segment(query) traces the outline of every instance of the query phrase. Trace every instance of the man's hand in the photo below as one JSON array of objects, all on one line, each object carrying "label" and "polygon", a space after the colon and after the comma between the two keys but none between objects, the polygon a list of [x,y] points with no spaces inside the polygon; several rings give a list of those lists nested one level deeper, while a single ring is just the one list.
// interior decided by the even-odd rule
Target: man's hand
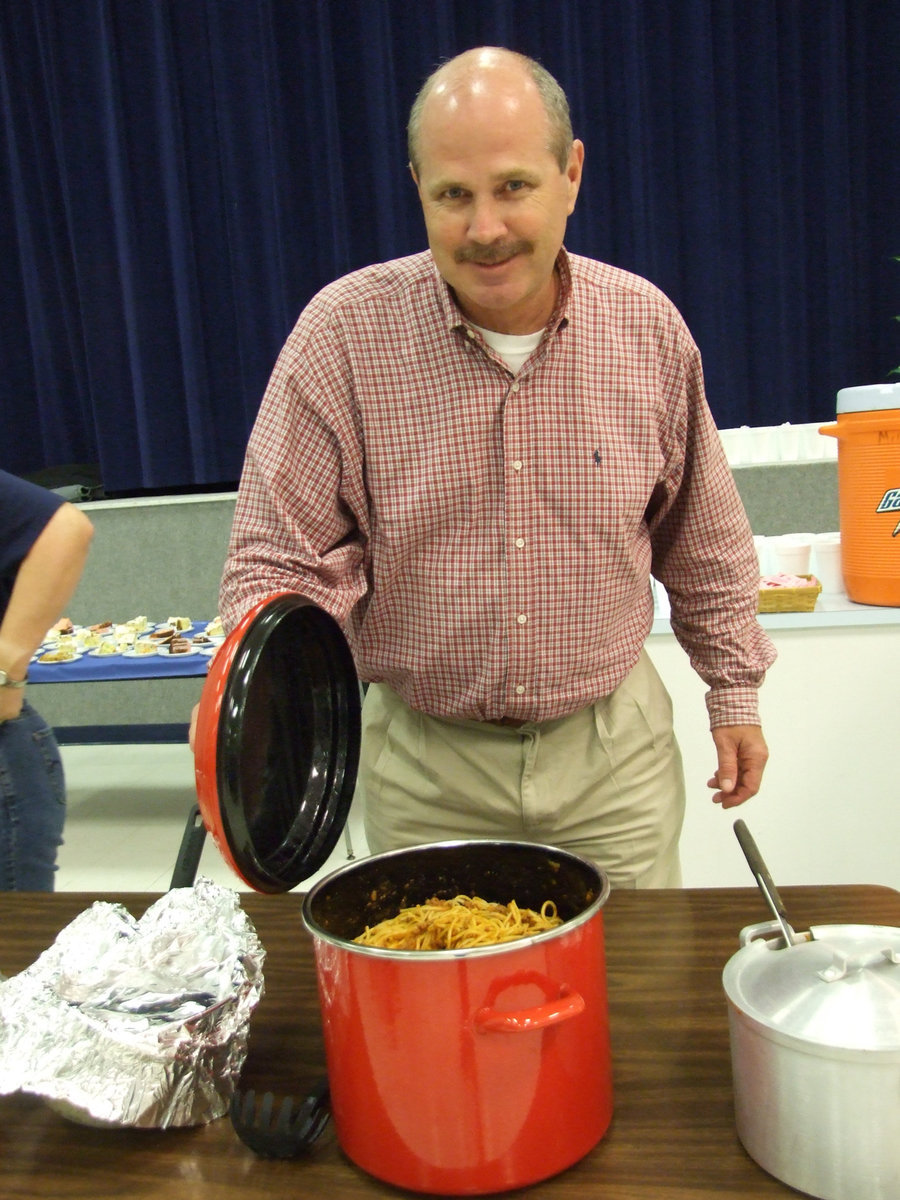
[{"label": "man's hand", "polygon": [[718,760],[716,773],[708,782],[709,788],[718,789],[712,799],[726,809],[740,805],[758,792],[768,757],[768,749],[760,726],[748,725],[744,726],[720,726],[713,729],[712,734],[716,748]]}]

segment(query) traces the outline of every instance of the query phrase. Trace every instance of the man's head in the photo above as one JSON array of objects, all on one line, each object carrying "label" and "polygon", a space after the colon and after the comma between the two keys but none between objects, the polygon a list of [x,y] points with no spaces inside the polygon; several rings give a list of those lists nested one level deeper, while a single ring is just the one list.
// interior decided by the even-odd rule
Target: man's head
[{"label": "man's head", "polygon": [[557,161],[560,171],[565,171],[573,141],[573,133],[568,101],[564,91],[555,78],[537,61],[512,51],[486,47],[464,53],[437,68],[423,84],[412,105],[407,128],[407,143],[410,166],[417,176],[419,169],[419,136],[422,108],[433,87],[458,67],[463,69],[483,66],[490,61],[490,56],[495,55],[497,63],[507,60],[512,63],[518,62],[524,72],[530,76],[543,104],[548,120],[548,148]]},{"label": "man's head", "polygon": [[543,327],[551,313],[558,291],[554,265],[578,193],[583,159],[582,143],[573,140],[566,98],[556,81],[534,60],[504,49],[486,47],[468,51],[444,64],[427,80],[413,106],[408,127],[410,168],[420,194],[431,250],[442,275],[452,288],[462,309],[475,323],[506,333],[530,333]]}]

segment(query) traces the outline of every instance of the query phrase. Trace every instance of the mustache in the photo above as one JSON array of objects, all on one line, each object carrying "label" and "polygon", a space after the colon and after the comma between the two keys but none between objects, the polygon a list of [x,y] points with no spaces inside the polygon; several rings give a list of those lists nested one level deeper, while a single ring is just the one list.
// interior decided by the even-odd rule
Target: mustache
[{"label": "mustache", "polygon": [[457,249],[454,256],[457,263],[471,262],[486,265],[491,265],[502,262],[518,254],[530,254],[533,249],[532,244],[524,239],[512,243],[464,246]]}]

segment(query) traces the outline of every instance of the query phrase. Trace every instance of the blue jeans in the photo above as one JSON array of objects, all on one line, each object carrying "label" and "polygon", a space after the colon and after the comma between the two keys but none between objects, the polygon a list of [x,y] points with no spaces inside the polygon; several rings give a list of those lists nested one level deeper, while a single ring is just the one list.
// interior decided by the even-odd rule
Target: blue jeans
[{"label": "blue jeans", "polygon": [[0,724],[0,891],[53,891],[57,851],[61,844],[65,815],[65,781],[59,749],[52,731],[40,715],[26,702],[19,717]]}]

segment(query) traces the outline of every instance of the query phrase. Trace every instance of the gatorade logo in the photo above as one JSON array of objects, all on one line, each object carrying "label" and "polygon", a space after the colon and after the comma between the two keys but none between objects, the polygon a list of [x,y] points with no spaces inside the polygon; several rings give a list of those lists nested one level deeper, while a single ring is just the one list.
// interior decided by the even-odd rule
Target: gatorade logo
[{"label": "gatorade logo", "polygon": [[[876,512],[900,512],[900,488],[893,488],[887,490],[876,508]],[[900,533],[900,521],[891,535],[895,537]]]}]

